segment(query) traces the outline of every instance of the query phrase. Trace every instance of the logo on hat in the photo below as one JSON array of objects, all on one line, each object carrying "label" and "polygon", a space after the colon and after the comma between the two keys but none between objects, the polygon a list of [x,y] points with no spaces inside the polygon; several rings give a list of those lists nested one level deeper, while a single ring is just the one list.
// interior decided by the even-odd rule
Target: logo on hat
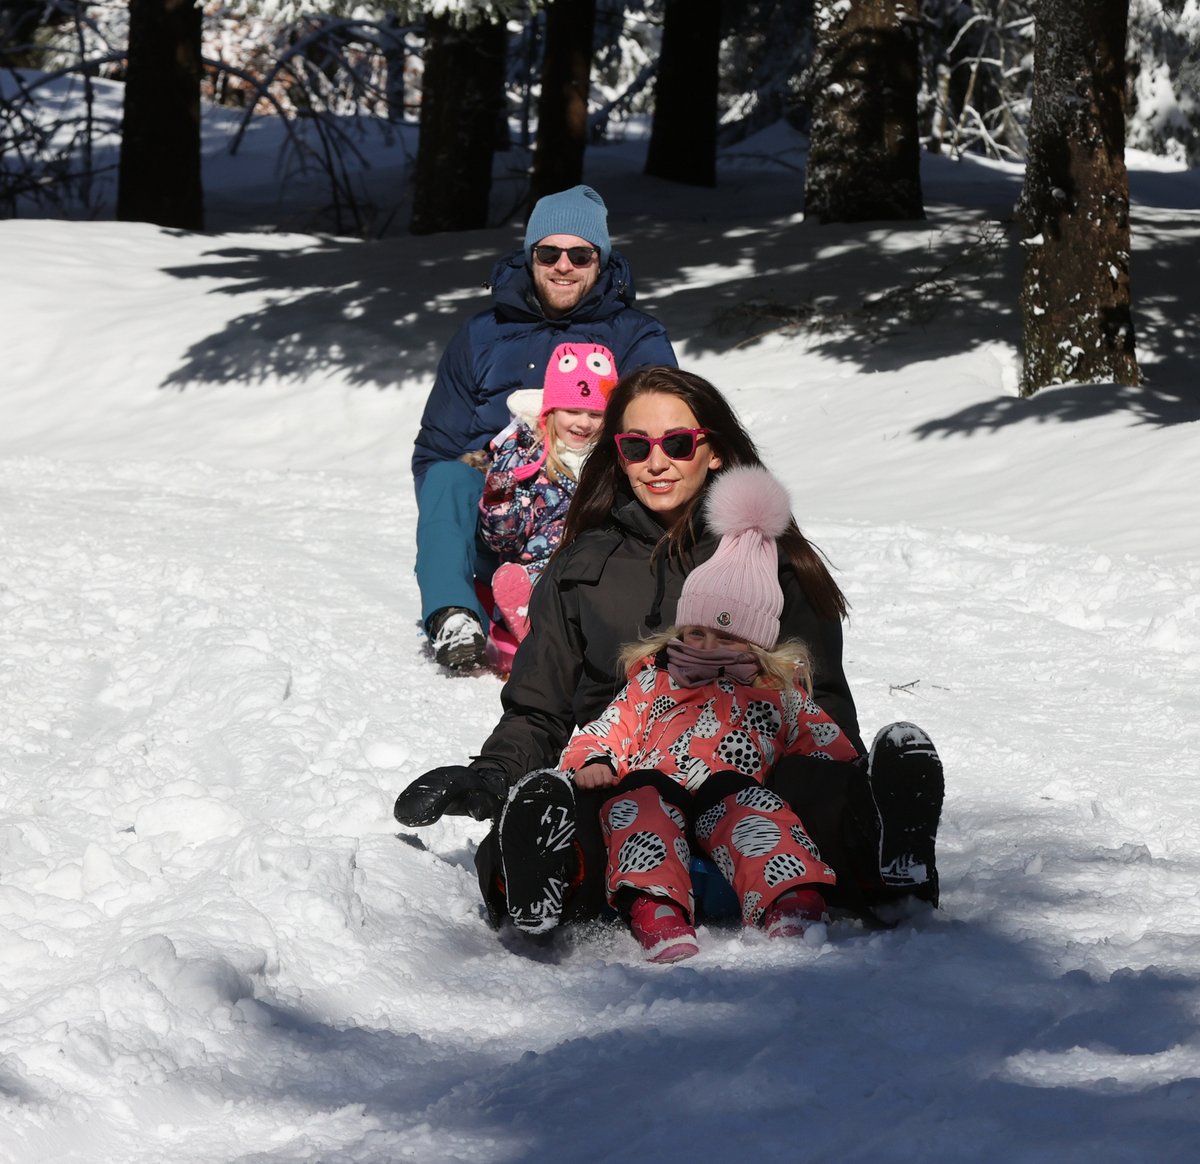
[{"label": "logo on hat", "polygon": [[727,611],[721,611],[716,615],[714,620],[717,625],[722,628],[728,628],[732,622],[732,615]]}]

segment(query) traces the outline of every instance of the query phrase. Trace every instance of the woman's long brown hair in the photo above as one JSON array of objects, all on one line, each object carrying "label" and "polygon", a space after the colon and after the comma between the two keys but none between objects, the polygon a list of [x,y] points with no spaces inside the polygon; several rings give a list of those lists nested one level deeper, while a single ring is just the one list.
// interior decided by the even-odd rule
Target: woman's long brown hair
[{"label": "woman's long brown hair", "polygon": [[[613,507],[619,496],[630,497],[628,480],[619,458],[614,436],[623,430],[624,416],[629,403],[639,396],[657,393],[676,397],[685,403],[696,418],[698,426],[708,429],[711,449],[721,459],[722,467],[710,473],[704,487],[664,533],[671,553],[684,554],[694,542],[696,517],[702,507],[709,483],[725,469],[746,465],[763,466],[757,448],[723,395],[712,384],[697,375],[666,366],[640,368],[622,377],[608,399],[600,434],[582,470],[568,514],[558,552],[562,552],[585,531],[607,525]],[[779,541],[815,611],[824,618],[845,617],[849,606],[819,551],[804,537],[793,519]]]}]

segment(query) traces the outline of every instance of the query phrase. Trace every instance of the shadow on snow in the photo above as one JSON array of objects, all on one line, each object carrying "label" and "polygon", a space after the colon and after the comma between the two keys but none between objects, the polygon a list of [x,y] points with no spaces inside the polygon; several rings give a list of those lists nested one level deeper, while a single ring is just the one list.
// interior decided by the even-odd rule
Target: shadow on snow
[{"label": "shadow on snow", "polygon": [[[1107,978],[1079,970],[1062,973],[1028,944],[963,924],[930,922],[923,928],[837,939],[819,958],[769,967],[690,964],[669,969],[617,964],[602,976],[564,962],[563,975],[577,973],[580,1016],[612,1015],[610,1029],[560,1042],[544,1052],[510,1047],[432,1048],[416,1035],[328,1027],[306,1016],[271,1007],[276,1032],[296,1045],[276,1077],[261,1084],[320,1110],[361,1103],[378,1127],[339,1150],[339,1159],[387,1159],[398,1137],[437,1135],[427,1150],[442,1159],[595,1161],[670,1160],[853,1161],[953,1159],[960,1161],[1181,1159],[1200,1134],[1200,1081],[1156,1059],[1197,1040],[1196,981],[1159,969],[1121,970]],[[624,1007],[612,998],[614,970],[629,985]],[[285,1065],[290,1061],[310,1064],[302,1080]],[[251,1157],[256,1161],[289,1158],[283,1149]]]},{"label": "shadow on snow", "polygon": [[[802,176],[732,171],[714,191],[692,191],[679,203],[675,186],[637,173],[607,177],[615,244],[631,258],[641,306],[661,318],[679,349],[716,355],[769,338],[794,334],[810,350],[870,374],[970,352],[984,342],[1019,351],[1021,258],[1016,229],[998,220],[1020,189],[1010,174],[985,175],[942,161],[939,174],[963,174],[964,201],[988,206],[987,212],[929,201],[927,221],[824,226],[794,220],[802,202]],[[220,280],[208,294],[268,296],[267,305],[237,316],[190,350],[163,386],[179,388],[210,383],[253,383],[337,371],[355,385],[385,389],[407,380],[429,383],[445,343],[464,320],[489,302],[485,286],[497,255],[520,244],[520,226],[424,237],[402,236],[367,243],[325,236],[299,251],[244,245],[210,251],[212,261],[170,270],[179,279]],[[1138,350],[1148,382],[1140,390],[1103,385],[1045,391],[1031,401],[1002,397],[920,425],[920,435],[979,432],[1021,422],[1078,421],[1116,409],[1129,411],[1139,423],[1170,425],[1200,418],[1200,393],[1189,383],[1187,364],[1200,318],[1188,294],[1196,250],[1196,221],[1185,212],[1165,218],[1151,206],[1161,184],[1149,187],[1134,213],[1133,287]],[[749,203],[763,218],[740,218]]]}]

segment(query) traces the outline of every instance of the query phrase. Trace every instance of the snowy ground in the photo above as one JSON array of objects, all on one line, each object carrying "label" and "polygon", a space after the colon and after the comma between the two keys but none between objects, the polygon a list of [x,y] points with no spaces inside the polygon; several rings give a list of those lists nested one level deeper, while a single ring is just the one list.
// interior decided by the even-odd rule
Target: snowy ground
[{"label": "snowy ground", "polygon": [[[710,927],[689,964],[649,968],[614,927],[565,933],[544,950],[493,933],[481,919],[470,856],[484,826],[455,819],[397,838],[391,801],[418,772],[471,754],[498,716],[499,679],[439,674],[418,635],[408,456],[436,355],[516,228],[366,243],[316,235],[184,234],[109,222],[0,221],[4,407],[0,464],[0,1159],[15,1161],[241,1162],[794,1161],[1194,1161],[1200,1147],[1200,418],[1194,286],[1200,251],[1200,179],[1136,158],[1134,284],[1146,388],[1069,387],[1017,400],[1017,261],[1008,241],[978,266],[954,268],[955,296],[897,334],[770,335],[745,345],[707,326],[715,309],[758,295],[847,307],[964,253],[984,220],[1008,215],[1020,181],[1013,168],[926,160],[927,224],[854,230],[799,224],[797,173],[768,161],[798,146],[779,132],[725,161],[717,191],[687,190],[642,178],[636,146],[592,150],[588,177],[611,201],[614,235],[688,365],[729,391],[852,599],[846,663],[866,732],[897,718],[917,719],[941,746],[950,784],[940,843],[944,909],[888,934],[836,925],[818,949]],[[223,165],[217,202],[252,214],[235,166]]]}]

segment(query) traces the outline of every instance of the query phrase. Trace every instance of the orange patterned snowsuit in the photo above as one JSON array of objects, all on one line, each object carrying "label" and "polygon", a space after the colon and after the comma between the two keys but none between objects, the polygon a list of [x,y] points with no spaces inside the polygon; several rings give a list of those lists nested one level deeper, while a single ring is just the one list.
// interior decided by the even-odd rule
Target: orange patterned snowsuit
[{"label": "orange patterned snowsuit", "polygon": [[689,866],[692,843],[709,855],[737,892],[745,924],[757,924],[768,905],[789,889],[835,883],[835,873],[826,866],[797,816],[778,795],[761,784],[780,757],[800,754],[839,760],[855,760],[857,750],[825,712],[801,689],[746,686],[724,677],[698,687],[681,687],[652,659],[647,659],[604,713],[569,740],[559,766],[572,772],[593,761],[607,762],[622,781],[600,812],[608,853],[607,888],[610,902],[629,892],[669,898],[693,915]]}]

